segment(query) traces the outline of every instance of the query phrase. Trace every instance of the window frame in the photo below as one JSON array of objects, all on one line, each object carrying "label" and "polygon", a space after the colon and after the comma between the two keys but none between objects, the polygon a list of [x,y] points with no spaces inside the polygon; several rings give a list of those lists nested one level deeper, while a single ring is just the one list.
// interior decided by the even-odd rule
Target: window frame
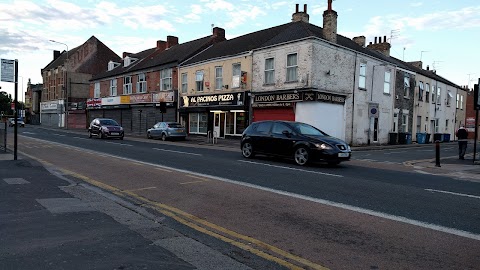
[{"label": "window frame", "polygon": [[222,90],[223,86],[223,67],[221,66],[216,66],[215,69],[215,90]]},{"label": "window frame", "polygon": [[[297,82],[298,80],[298,53],[289,53],[291,54],[287,54],[286,61],[286,82]],[[289,57],[291,56],[295,56],[295,63],[291,65],[289,65]],[[290,70],[293,70],[294,78],[290,78]]]},{"label": "window frame", "polygon": [[419,101],[423,101],[424,85],[422,81],[419,81],[419,86],[418,99]]},{"label": "window frame", "polygon": [[410,86],[411,88],[410,80],[410,76],[407,74],[405,74],[404,77],[404,98],[409,98],[410,96]]},{"label": "window frame", "polygon": [[365,90],[366,88],[366,76],[367,64],[365,63],[360,63],[359,68],[359,76],[358,87],[361,89]]},{"label": "window frame", "polygon": [[146,75],[145,73],[141,73],[137,75],[137,82],[136,93],[147,93],[147,86]]},{"label": "window frame", "polygon": [[428,103],[430,102],[430,85],[429,83],[425,83],[425,102]]},{"label": "window frame", "polygon": [[188,91],[188,73],[182,73],[181,76],[181,89],[182,93],[187,93]]},{"label": "window frame", "polygon": [[[265,58],[264,75],[264,84],[266,85],[270,85],[275,83],[275,57]],[[270,60],[272,61],[271,68],[269,69],[267,69],[267,61],[268,61]],[[268,74],[270,74],[271,80],[272,81],[268,81],[267,78],[269,78]]]},{"label": "window frame", "polygon": [[94,87],[94,98],[100,98],[101,93],[100,90],[100,82],[95,82]]},{"label": "window frame", "polygon": [[[203,92],[204,90],[204,72],[203,70],[199,70],[195,72],[196,92]],[[201,77],[201,80],[198,79]]]},{"label": "window frame", "polygon": [[110,81],[110,96],[117,96],[117,86],[118,82],[116,78],[111,80]]},{"label": "window frame", "polygon": [[172,90],[173,84],[172,86],[173,81],[172,79],[173,69],[171,68],[166,68],[168,69],[164,69],[160,70],[160,91],[167,91]]},{"label": "window frame", "polygon": [[[384,94],[390,94],[391,78],[391,72],[390,70],[386,70],[384,74]],[[387,78],[387,73],[388,75],[388,81]]]},{"label": "window frame", "polygon": [[123,79],[124,82],[123,87],[123,94],[127,95],[132,94],[132,77],[130,76],[125,76]]}]

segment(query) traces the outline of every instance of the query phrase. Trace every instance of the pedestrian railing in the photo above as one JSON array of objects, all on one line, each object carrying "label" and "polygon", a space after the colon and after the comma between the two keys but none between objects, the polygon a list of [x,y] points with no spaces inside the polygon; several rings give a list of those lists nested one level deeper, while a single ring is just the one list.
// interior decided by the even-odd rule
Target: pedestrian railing
[{"label": "pedestrian railing", "polygon": [[4,123],[0,123],[0,151],[2,151],[6,152],[7,150],[6,146],[7,144],[7,124],[5,121]]},{"label": "pedestrian railing", "polygon": [[213,144],[215,144],[216,143],[218,139],[217,132],[215,131],[214,130],[212,134],[212,131],[208,131],[207,134],[207,143],[211,143],[210,142]]}]

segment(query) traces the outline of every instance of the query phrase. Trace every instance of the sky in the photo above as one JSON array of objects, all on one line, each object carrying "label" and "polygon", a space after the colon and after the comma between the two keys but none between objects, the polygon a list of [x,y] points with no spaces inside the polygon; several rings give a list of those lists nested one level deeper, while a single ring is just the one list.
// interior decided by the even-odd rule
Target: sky
[{"label": "sky", "polygon": [[[125,52],[136,53],[156,46],[156,40],[165,40],[168,35],[177,36],[181,44],[211,34],[212,25],[225,29],[227,39],[290,22],[295,9],[295,4],[299,4],[301,12],[305,3],[312,24],[323,27],[323,12],[327,7],[327,0],[310,1],[224,0],[158,0],[154,1],[144,0],[131,1],[61,0],[18,1],[0,0],[0,59],[18,59],[18,80],[19,102],[24,100],[22,92],[26,91],[29,78],[33,84],[42,83],[41,70],[53,60],[53,51],[71,49],[81,45],[92,36],[96,37],[120,56]],[[374,0],[333,0],[333,8],[338,14],[338,34],[351,38],[362,35],[366,37],[367,44],[379,36],[387,36],[392,46],[390,55],[405,61],[422,61],[425,68],[435,69],[439,75],[458,85],[474,85],[480,77],[480,54],[478,50],[480,39],[480,2],[476,0],[412,0],[396,1]],[[0,82],[1,90],[13,95],[14,83]]]}]

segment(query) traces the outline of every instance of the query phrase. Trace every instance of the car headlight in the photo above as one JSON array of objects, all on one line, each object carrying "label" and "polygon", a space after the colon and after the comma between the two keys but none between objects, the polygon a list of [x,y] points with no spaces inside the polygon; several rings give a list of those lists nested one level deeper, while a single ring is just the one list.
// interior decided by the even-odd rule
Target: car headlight
[{"label": "car headlight", "polygon": [[316,147],[323,150],[329,150],[334,149],[331,146],[325,143],[317,143],[313,145],[315,145],[315,147]]}]

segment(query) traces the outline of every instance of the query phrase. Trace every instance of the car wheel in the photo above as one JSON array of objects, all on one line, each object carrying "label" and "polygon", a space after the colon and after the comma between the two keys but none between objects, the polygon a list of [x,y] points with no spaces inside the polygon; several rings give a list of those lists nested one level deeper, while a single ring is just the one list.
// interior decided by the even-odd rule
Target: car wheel
[{"label": "car wheel", "polygon": [[242,146],[242,155],[246,158],[253,158],[254,156],[253,147],[251,143],[249,142],[245,142]]},{"label": "car wheel", "polygon": [[123,140],[124,138],[124,136],[120,137],[120,140]]},{"label": "car wheel", "polygon": [[99,131],[97,135],[97,138],[102,139],[103,137],[103,135],[101,131]]},{"label": "car wheel", "polygon": [[147,132],[147,137],[148,139],[152,139],[152,137],[150,133],[151,132]]},{"label": "car wheel", "polygon": [[166,141],[167,138],[165,133],[162,133],[161,139],[162,141]]},{"label": "car wheel", "polygon": [[92,138],[92,132],[90,131],[88,131],[89,135],[89,138]]},{"label": "car wheel", "polygon": [[309,154],[308,149],[304,148],[306,147],[301,146],[296,149],[294,155],[295,162],[299,165],[303,166],[309,162]]}]

